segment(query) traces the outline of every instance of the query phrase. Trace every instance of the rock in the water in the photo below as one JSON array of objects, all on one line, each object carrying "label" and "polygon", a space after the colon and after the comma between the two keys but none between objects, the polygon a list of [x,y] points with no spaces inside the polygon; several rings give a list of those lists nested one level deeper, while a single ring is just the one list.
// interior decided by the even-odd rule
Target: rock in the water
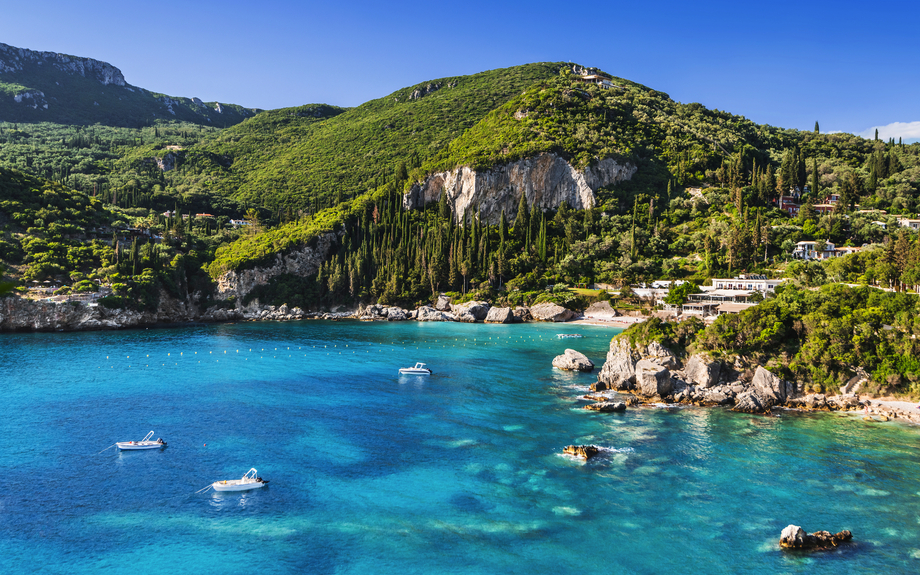
[{"label": "rock in the water", "polygon": [[389,307],[385,309],[385,314],[388,321],[404,321],[408,319],[408,315],[407,311],[401,308],[397,307]]},{"label": "rock in the water", "polygon": [[587,405],[583,408],[589,410],[594,410],[602,412],[621,412],[626,410],[626,403],[621,401],[616,402],[600,402]]},{"label": "rock in the water", "polygon": [[455,319],[453,315],[448,312],[439,311],[429,306],[423,306],[417,309],[417,321],[454,321]]},{"label": "rock in the water", "polygon": [[573,371],[591,372],[594,368],[594,364],[583,354],[575,350],[570,349],[566,349],[564,354],[555,357],[552,362],[553,366],[559,369]]},{"label": "rock in the water", "polygon": [[672,390],[671,376],[669,370],[665,367],[645,359],[642,359],[635,364],[635,373],[636,387],[643,395],[664,397],[670,394]]},{"label": "rock in the water", "polygon": [[852,533],[848,530],[844,530],[835,534],[825,531],[819,531],[808,535],[800,526],[790,525],[782,530],[780,541],[780,547],[787,549],[827,549],[835,547],[844,542],[852,540]]},{"label": "rock in the water", "polygon": [[450,299],[448,296],[441,294],[437,299],[436,304],[435,302],[434,308],[439,311],[450,311]]},{"label": "rock in the water", "polygon": [[512,323],[514,319],[514,315],[510,307],[492,307],[489,311],[485,319],[485,323],[501,323],[503,324]]},{"label": "rock in the water", "polygon": [[759,394],[758,390],[747,390],[737,395],[735,399],[735,404],[733,411],[748,413],[763,413],[768,411],[777,403],[771,398],[766,398]]},{"label": "rock in the water", "polygon": [[465,310],[455,314],[456,320],[460,322],[469,323],[476,323],[478,318],[468,311]]},{"label": "rock in the water", "polygon": [[620,390],[632,389],[635,378],[635,371],[636,359],[633,353],[629,342],[621,339],[614,339],[611,343],[605,362],[599,375],[598,382],[592,385],[591,389],[595,391],[601,391],[609,389]]},{"label": "rock in the water", "polygon": [[461,320],[459,321],[468,321],[461,318],[465,312],[474,317],[474,321],[481,321],[485,320],[488,314],[490,307],[489,303],[478,301],[473,301],[460,304],[451,304],[451,312]]},{"label": "rock in the water", "polygon": [[575,316],[574,312],[563,307],[553,303],[545,302],[534,306],[530,308],[530,312],[534,319],[539,321],[558,322],[565,322]]},{"label": "rock in the water", "polygon": [[722,365],[720,361],[715,361],[708,357],[700,354],[693,354],[688,361],[684,369],[684,377],[688,382],[703,388],[708,388],[717,384],[719,380]]},{"label": "rock in the water", "polygon": [[599,453],[599,449],[595,446],[591,445],[570,445],[564,448],[564,453],[585,459],[586,461]]}]

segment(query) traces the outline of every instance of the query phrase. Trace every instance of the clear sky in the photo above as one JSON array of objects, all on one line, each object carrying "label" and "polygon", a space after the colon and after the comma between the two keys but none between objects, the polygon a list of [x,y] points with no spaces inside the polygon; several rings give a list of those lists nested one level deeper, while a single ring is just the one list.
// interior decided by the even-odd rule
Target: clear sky
[{"label": "clear sky", "polygon": [[920,47],[920,2],[900,0],[881,2],[782,0],[770,2],[708,1],[520,1],[300,2],[285,0],[156,3],[127,0],[33,0],[5,3],[0,12],[0,43],[102,59],[120,68],[129,83],[155,91],[267,109],[320,102],[350,107],[426,80],[539,61],[571,61],[601,69],[665,92],[681,102],[696,102],[776,126],[811,130],[818,120],[822,131],[844,131],[870,136],[878,126],[882,137],[920,139]]}]

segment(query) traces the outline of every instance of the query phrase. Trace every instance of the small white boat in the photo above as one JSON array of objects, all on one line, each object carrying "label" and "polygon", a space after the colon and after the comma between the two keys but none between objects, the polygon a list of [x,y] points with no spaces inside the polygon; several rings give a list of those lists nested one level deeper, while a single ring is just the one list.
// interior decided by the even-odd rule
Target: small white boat
[{"label": "small white boat", "polygon": [[142,450],[157,449],[165,447],[168,444],[159,437],[155,441],[151,439],[154,435],[154,431],[150,431],[144,438],[145,439],[139,441],[121,442],[116,443],[117,448],[121,450]]},{"label": "small white boat", "polygon": [[251,468],[241,479],[235,480],[226,480],[214,482],[211,486],[215,491],[242,491],[260,488],[265,486],[268,482],[257,476],[257,469]]},{"label": "small white boat", "polygon": [[581,334],[580,334],[574,333],[576,334],[557,334],[557,337],[560,339],[581,338],[585,337]]},{"label": "small white boat", "polygon": [[427,368],[425,363],[418,362],[414,367],[400,368],[398,373],[405,375],[430,375],[433,373],[431,369]]}]

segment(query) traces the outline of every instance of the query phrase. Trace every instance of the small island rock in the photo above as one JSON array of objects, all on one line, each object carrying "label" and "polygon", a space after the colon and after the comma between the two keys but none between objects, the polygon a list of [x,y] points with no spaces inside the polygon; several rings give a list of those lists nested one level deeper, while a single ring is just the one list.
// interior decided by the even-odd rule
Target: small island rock
[{"label": "small island rock", "polygon": [[585,461],[595,456],[599,453],[599,449],[595,446],[591,445],[570,445],[565,447],[564,453],[585,459]]},{"label": "small island rock", "polygon": [[559,369],[570,371],[576,371],[589,372],[594,369],[594,363],[583,354],[573,349],[566,349],[564,354],[555,357],[552,362],[553,366]]},{"label": "small island rock", "polygon": [[602,402],[586,405],[584,409],[602,412],[621,412],[626,410],[626,403],[621,401],[613,402]]},{"label": "small island rock", "polygon": [[827,549],[835,547],[844,542],[852,540],[852,533],[848,530],[844,530],[835,534],[825,531],[819,531],[808,535],[800,526],[790,525],[782,530],[780,541],[780,546],[785,549]]}]

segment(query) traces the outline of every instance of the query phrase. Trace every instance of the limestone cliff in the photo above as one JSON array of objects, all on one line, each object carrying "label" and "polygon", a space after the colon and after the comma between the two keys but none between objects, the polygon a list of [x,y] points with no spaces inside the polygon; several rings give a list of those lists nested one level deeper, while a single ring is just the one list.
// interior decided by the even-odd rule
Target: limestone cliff
[{"label": "limestone cliff", "polygon": [[217,298],[226,300],[232,296],[237,297],[237,305],[240,306],[245,296],[257,286],[268,284],[273,278],[285,274],[290,274],[303,277],[309,276],[317,272],[320,266],[326,259],[337,244],[339,239],[337,233],[327,233],[319,236],[314,245],[306,245],[287,254],[275,254],[272,265],[236,271],[232,270],[224,273],[217,280]]},{"label": "limestone cliff", "polygon": [[509,221],[515,217],[522,193],[530,205],[536,205],[541,209],[557,208],[564,200],[572,208],[584,209],[594,207],[596,203],[595,193],[599,188],[630,179],[637,169],[634,165],[607,158],[583,170],[576,169],[564,159],[554,153],[543,153],[534,157],[480,171],[462,167],[428,176],[423,182],[415,184],[404,196],[404,207],[415,210],[438,200],[443,189],[454,213],[461,219],[469,208],[478,208],[483,218],[490,223],[497,223],[503,209]]},{"label": "limestone cliff", "polygon": [[126,86],[122,71],[108,63],[89,58],[79,57],[44,51],[36,51],[15,47],[0,43],[0,74],[22,71],[26,64],[48,65],[66,73],[79,75],[88,78],[94,79],[104,85]]}]

